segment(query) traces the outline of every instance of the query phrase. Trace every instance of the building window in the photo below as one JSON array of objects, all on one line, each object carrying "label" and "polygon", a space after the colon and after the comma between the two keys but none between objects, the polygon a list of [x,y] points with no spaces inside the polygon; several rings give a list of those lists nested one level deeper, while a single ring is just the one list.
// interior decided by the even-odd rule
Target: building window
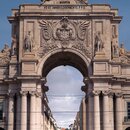
[{"label": "building window", "polygon": [[0,102],[0,120],[3,120],[3,102]]},{"label": "building window", "polygon": [[130,102],[127,102],[127,116],[129,120],[130,118]]}]

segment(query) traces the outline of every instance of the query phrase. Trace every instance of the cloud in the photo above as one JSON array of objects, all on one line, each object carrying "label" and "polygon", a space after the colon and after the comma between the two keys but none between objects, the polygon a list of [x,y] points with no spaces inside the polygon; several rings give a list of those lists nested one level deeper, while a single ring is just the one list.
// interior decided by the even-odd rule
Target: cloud
[{"label": "cloud", "polygon": [[57,123],[60,127],[68,127],[74,121],[76,114],[79,110],[80,103],[82,98],[84,95],[85,94],[81,91],[81,87],[83,84],[83,77],[81,73],[76,69],[72,67],[68,66],[64,67],[65,66],[59,66],[61,67],[57,67],[50,72],[47,77],[47,84],[49,88],[49,90],[47,93],[47,94],[49,101],[49,105],[53,114],[55,119],[56,119]]}]

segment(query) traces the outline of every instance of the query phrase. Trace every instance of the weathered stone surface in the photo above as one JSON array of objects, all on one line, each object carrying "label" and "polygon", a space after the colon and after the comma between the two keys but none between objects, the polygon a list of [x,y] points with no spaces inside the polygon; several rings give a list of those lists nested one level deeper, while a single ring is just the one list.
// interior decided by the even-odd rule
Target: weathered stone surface
[{"label": "weathered stone surface", "polygon": [[[6,45],[0,53],[0,98],[4,99],[6,103],[5,108],[5,118],[6,118],[5,123],[8,127],[1,125],[7,130],[13,130],[14,128],[13,123],[15,116],[17,124],[14,126],[19,130],[18,124],[23,123],[20,130],[26,130],[32,128],[29,130],[44,130],[47,123],[44,122],[45,116],[50,116],[50,110],[47,110],[47,99],[44,93],[49,89],[45,84],[45,79],[50,70],[60,65],[70,65],[78,69],[83,74],[85,86],[81,88],[86,94],[86,104],[87,108],[85,113],[87,118],[87,126],[84,124],[83,130],[124,130],[129,125],[128,120],[124,122],[124,117],[127,116],[127,102],[130,102],[130,54],[122,44],[119,48],[118,33],[118,26],[123,17],[118,16],[118,10],[112,9],[110,5],[105,4],[99,5],[100,4],[89,5],[87,1],[83,0],[45,0],[40,4],[23,4],[17,9],[12,9],[12,16],[8,17],[9,21],[12,26],[12,42],[11,49]],[[30,127],[27,121],[29,117],[24,111],[30,114],[34,118],[30,120],[30,124],[36,124]],[[11,110],[13,110],[23,112],[18,115]],[[13,94],[12,98],[7,98],[7,94]],[[29,100],[30,101],[31,112],[29,108]],[[16,108],[13,104],[19,104]],[[33,106],[33,102],[35,102],[35,109]],[[106,115],[106,111],[111,113]],[[9,108],[7,111],[8,105],[9,103]],[[15,103],[17,99],[18,103]]]}]

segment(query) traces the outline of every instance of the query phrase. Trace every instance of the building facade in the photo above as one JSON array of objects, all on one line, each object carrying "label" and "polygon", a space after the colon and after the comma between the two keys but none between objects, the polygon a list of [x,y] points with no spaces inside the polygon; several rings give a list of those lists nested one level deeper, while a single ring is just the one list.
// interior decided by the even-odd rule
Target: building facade
[{"label": "building facade", "polygon": [[70,65],[78,69],[83,74],[85,86],[81,88],[86,94],[86,126],[83,130],[130,130],[130,52],[126,51],[123,43],[119,47],[118,36],[119,38],[118,27],[123,17],[118,16],[118,10],[110,7],[112,6],[105,4],[97,4],[89,5],[87,1],[81,0],[46,0],[40,4],[26,4],[20,5],[18,9],[12,9],[12,15],[8,19],[12,26],[12,41],[11,48],[7,45],[0,51],[0,130],[44,130],[45,123],[44,120],[45,113],[44,112],[43,105],[44,96],[48,88],[45,84],[46,82],[46,77],[50,70],[60,65]]}]

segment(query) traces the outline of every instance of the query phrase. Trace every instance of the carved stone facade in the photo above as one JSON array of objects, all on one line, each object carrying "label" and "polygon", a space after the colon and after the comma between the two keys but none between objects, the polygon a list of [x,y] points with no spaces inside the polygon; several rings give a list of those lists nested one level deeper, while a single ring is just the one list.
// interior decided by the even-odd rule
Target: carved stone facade
[{"label": "carved stone facade", "polygon": [[112,6],[105,4],[100,5],[98,4],[90,5],[83,0],[46,0],[39,4],[26,4],[20,5],[18,9],[12,9],[12,15],[8,19],[12,26],[12,44],[11,49],[6,45],[0,53],[0,104],[3,104],[2,119],[0,122],[0,126],[6,130],[45,130],[45,117],[46,115],[44,109],[46,101],[45,94],[48,89],[45,85],[46,81],[46,77],[50,70],[60,65],[70,65],[78,69],[83,74],[85,86],[81,88],[86,94],[86,108],[86,123],[83,130],[126,130],[130,125],[130,115],[128,108],[130,101],[130,53],[124,48],[123,44],[119,48],[118,36],[118,26],[122,19],[122,17],[118,16],[118,10],[110,7]]}]

